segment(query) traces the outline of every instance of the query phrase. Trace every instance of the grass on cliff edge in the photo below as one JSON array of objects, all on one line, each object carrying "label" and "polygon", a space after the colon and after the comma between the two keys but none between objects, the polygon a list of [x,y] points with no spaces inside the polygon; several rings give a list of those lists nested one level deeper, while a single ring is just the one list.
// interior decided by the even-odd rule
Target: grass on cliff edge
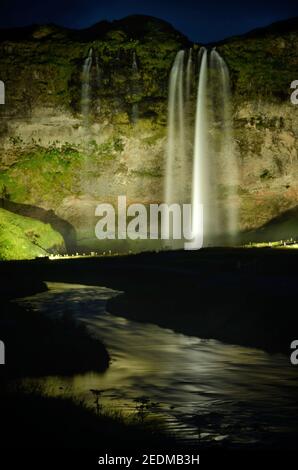
[{"label": "grass on cliff edge", "polygon": [[23,259],[28,259],[47,254],[49,252],[55,252],[59,247],[60,251],[64,244],[63,238],[58,232],[54,231],[50,225],[33,219],[12,213],[0,208],[0,260]]}]

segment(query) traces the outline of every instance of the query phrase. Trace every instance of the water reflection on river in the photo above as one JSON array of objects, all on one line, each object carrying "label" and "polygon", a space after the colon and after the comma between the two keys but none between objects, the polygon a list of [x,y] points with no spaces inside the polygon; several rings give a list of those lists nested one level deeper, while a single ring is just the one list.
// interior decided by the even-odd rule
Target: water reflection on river
[{"label": "water reflection on river", "polygon": [[237,444],[270,443],[285,441],[297,428],[298,407],[296,403],[298,394],[297,368],[291,366],[287,357],[280,355],[270,355],[259,350],[226,344],[213,340],[205,340],[187,336],[150,324],[138,323],[108,314],[105,309],[106,300],[116,293],[108,288],[64,284],[48,283],[50,291],[17,301],[49,314],[68,312],[87,324],[91,331],[105,343],[112,359],[109,370],[102,374],[90,373],[68,377],[49,377],[38,380],[50,394],[70,394],[90,402],[94,401],[90,389],[103,389],[103,404],[127,412],[135,412],[136,398],[144,396],[156,403],[155,413],[162,414],[169,426],[185,439],[197,439],[198,430],[193,418],[200,416],[201,438],[224,439]]}]

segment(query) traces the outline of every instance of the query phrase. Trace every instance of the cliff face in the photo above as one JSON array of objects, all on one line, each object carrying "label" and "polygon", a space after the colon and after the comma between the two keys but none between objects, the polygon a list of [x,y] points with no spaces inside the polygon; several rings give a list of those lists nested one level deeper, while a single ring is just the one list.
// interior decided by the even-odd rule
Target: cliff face
[{"label": "cliff face", "polygon": [[[6,105],[0,107],[0,187],[4,196],[15,202],[30,204],[49,210],[54,210],[57,215],[75,226],[79,239],[87,236],[86,227],[93,227],[94,209],[98,202],[113,202],[118,195],[126,194],[129,201],[162,201],[166,132],[168,79],[170,70],[177,50],[191,46],[187,39],[165,22],[148,17],[130,17],[113,23],[102,22],[87,30],[73,31],[53,26],[42,26],[0,32],[0,78],[6,84]],[[298,54],[297,47],[298,21],[292,21],[218,44],[217,48],[226,61],[230,70],[233,93],[234,139],[240,174],[238,193],[241,203],[241,229],[258,227],[284,211],[297,205],[298,195],[297,170],[298,107],[290,103],[290,83],[297,78]],[[88,115],[82,114],[82,86],[84,62],[91,48],[93,56],[92,65],[90,69]]]},{"label": "cliff face", "polygon": [[298,19],[275,24],[263,30],[257,30],[245,36],[232,39],[218,48],[229,66],[233,87],[234,117],[234,136],[240,172],[239,193],[241,200],[241,227],[246,228],[253,228],[261,226],[284,211],[297,205],[298,138],[298,106],[293,105],[290,98],[293,91],[290,87],[292,82],[297,79],[298,61],[297,39],[298,33]]}]

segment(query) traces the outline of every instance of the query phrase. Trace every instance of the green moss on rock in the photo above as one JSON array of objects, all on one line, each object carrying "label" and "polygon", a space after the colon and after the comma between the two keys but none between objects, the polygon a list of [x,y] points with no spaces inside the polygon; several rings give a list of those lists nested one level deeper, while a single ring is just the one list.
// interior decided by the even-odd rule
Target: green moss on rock
[{"label": "green moss on rock", "polygon": [[30,218],[11,213],[3,209],[0,209],[0,260],[21,259],[30,259],[40,256],[44,256],[48,254],[63,251],[64,244],[62,236],[51,228],[51,226]]}]

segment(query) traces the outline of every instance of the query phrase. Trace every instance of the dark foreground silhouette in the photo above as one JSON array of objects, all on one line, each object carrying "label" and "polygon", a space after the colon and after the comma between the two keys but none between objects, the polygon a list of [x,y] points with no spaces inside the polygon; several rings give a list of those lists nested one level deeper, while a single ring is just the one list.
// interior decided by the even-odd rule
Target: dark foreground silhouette
[{"label": "dark foreground silhouette", "polygon": [[6,358],[6,365],[0,368],[0,378],[12,379],[31,376],[32,377],[52,375],[70,375],[93,370],[98,372],[106,370],[109,364],[109,356],[103,344],[97,339],[91,337],[84,326],[74,321],[67,311],[59,318],[50,318],[41,313],[26,309],[8,301],[2,302],[0,316],[0,325],[1,339],[6,346],[5,354]]},{"label": "dark foreground silhouette", "polygon": [[5,431],[2,435],[0,449],[11,448],[36,449],[40,448],[59,449],[97,449],[98,452],[109,451],[114,448],[119,449],[139,449],[144,447],[165,448],[175,445],[175,440],[161,431],[158,424],[150,427],[136,419],[129,421],[125,420],[119,415],[102,411],[98,413],[73,399],[43,396],[37,390],[23,391],[22,389],[8,390],[0,386],[0,403],[1,425]]}]

